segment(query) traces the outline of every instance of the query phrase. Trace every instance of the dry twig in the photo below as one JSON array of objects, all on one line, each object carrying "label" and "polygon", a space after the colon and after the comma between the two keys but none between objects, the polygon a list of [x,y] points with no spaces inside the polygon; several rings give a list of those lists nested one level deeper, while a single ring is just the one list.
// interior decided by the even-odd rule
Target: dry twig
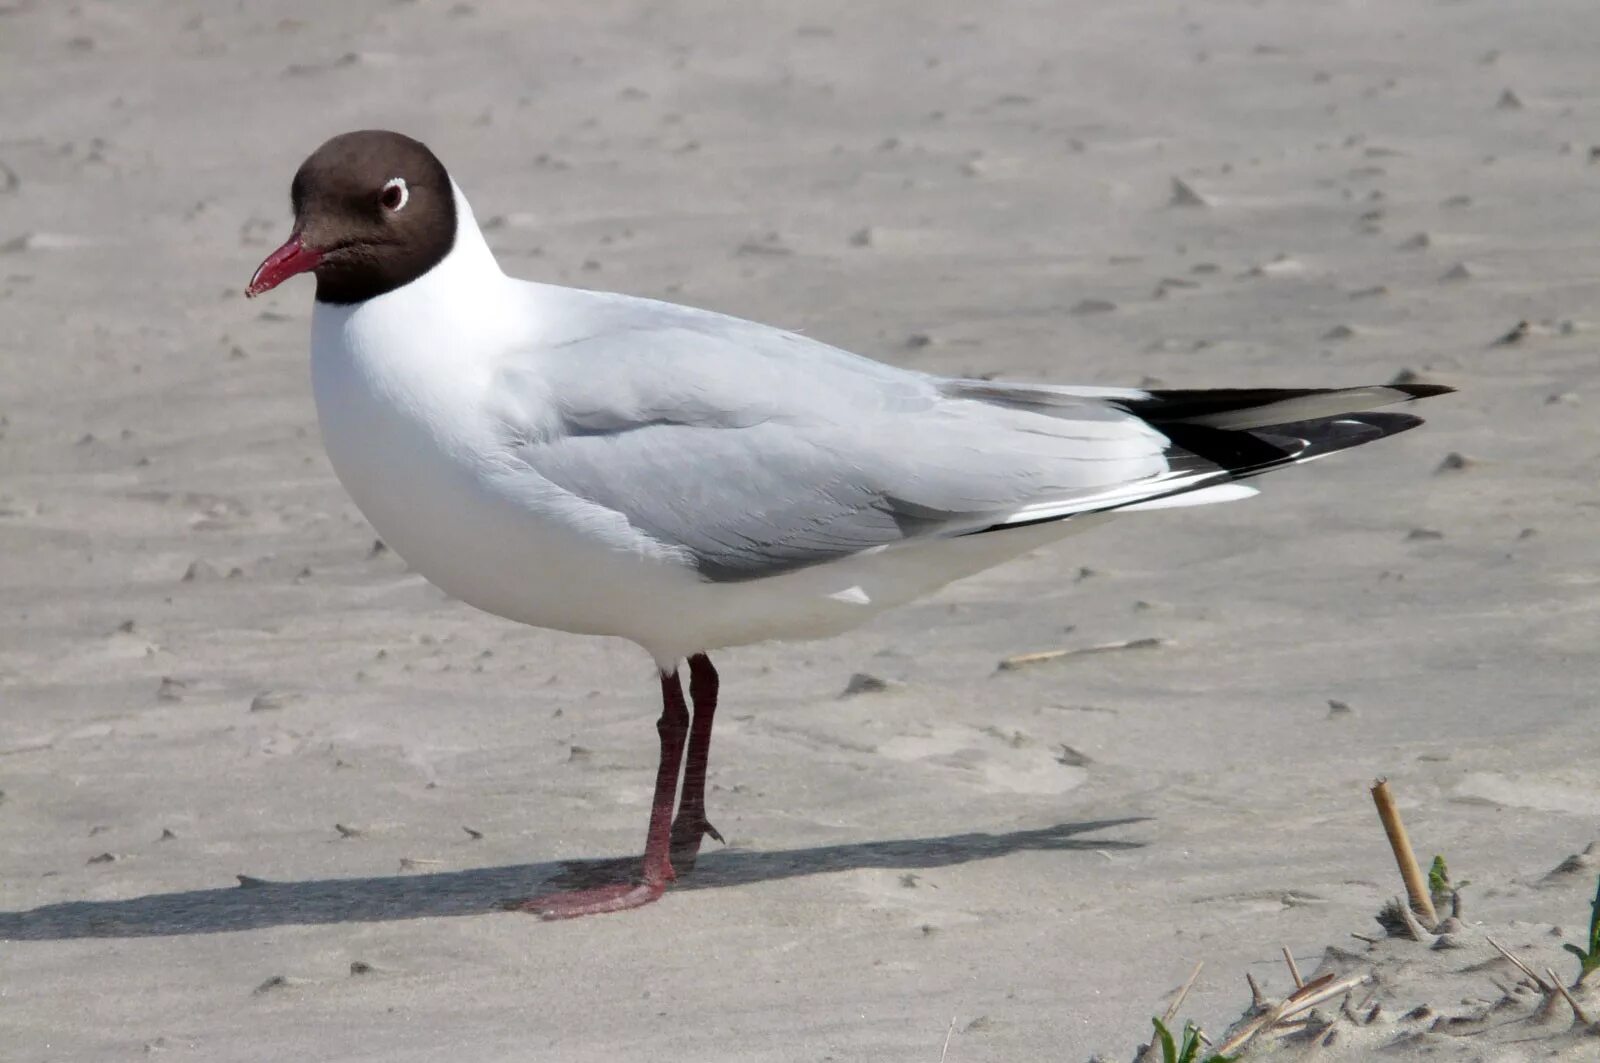
[{"label": "dry twig", "polygon": [[1245,976],[1252,995],[1252,1011],[1267,1008],[1268,1002],[1259,985],[1250,973],[1246,972]]},{"label": "dry twig", "polygon": [[1534,983],[1541,992],[1547,995],[1554,991],[1552,986],[1548,984],[1525,963],[1493,938],[1485,936],[1485,940],[1521,972]]},{"label": "dry twig", "polygon": [[1547,967],[1546,972],[1555,988],[1567,1002],[1572,1009],[1575,1017],[1578,1022],[1586,1026],[1590,1023],[1584,1011],[1570,992],[1551,968]]},{"label": "dry twig", "polygon": [[1290,950],[1287,946],[1282,946],[1281,949],[1293,981],[1297,990],[1304,986],[1304,981],[1300,973]]},{"label": "dry twig", "polygon": [[1163,1024],[1170,1024],[1176,1016],[1180,1007],[1194,985],[1204,966],[1204,960],[1197,962],[1188,978],[1182,985],[1164,1014],[1163,1019]]},{"label": "dry twig", "polygon": [[[1270,1007],[1261,1015],[1245,1024],[1214,1048],[1217,1053],[1225,1055],[1242,1048],[1261,1034],[1284,1022],[1324,1002],[1367,982],[1371,976],[1367,971],[1335,981],[1332,974],[1323,976],[1303,985],[1281,1003]],[[1251,979],[1253,992],[1259,992]]]},{"label": "dry twig", "polygon": [[1418,863],[1386,779],[1380,779],[1374,782],[1371,793],[1406,887],[1411,909],[1423,917],[1426,926],[1436,926],[1439,921],[1425,878]]}]

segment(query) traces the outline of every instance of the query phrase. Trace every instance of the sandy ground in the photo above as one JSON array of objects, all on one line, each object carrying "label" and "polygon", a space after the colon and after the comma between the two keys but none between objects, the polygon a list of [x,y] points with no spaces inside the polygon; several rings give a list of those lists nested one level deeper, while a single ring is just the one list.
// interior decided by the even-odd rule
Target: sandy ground
[{"label": "sandy ground", "polygon": [[[1569,977],[1594,875],[1542,876],[1598,833],[1600,566],[1594,549],[1600,190],[1594,0],[1338,3],[745,3],[132,3],[7,0],[0,21],[0,1058],[8,1060],[890,1060],[1126,1060],[1197,959],[1208,964],[1183,1011],[1218,1032],[1246,1005],[1245,972],[1284,993],[1283,944],[1309,973],[1330,944],[1355,951],[1398,882],[1364,787],[1390,777],[1424,857],[1443,852],[1466,887],[1464,913]],[[907,366],[1058,381],[1188,386],[1368,384],[1407,370],[1462,390],[1426,405],[1427,429],[1270,480],[1260,500],[1128,519],[963,583],[844,638],[727,653],[710,814],[731,842],[653,909],[556,925],[496,910],[575,861],[632,854],[641,843],[655,748],[655,685],[634,646],[520,629],[447,600],[380,550],[321,454],[306,380],[307,283],[246,304],[241,287],[286,230],[291,172],[330,133],[396,127],[430,142],[468,193],[510,273],[674,299],[785,325]],[[1478,955],[1386,985],[1388,1012],[1499,995]],[[1584,1046],[1436,1034],[1407,1042],[1440,1058],[1514,1059]],[[1131,639],[1163,644],[997,672],[1007,654]],[[894,681],[887,691],[839,698],[857,671]],[[1173,206],[1174,177],[1206,202]]]}]

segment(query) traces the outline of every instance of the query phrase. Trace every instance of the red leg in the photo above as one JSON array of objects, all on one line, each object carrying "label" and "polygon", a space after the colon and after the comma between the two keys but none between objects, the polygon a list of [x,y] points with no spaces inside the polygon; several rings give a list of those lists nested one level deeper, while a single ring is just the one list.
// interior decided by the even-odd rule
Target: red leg
[{"label": "red leg", "polygon": [[709,835],[722,843],[722,836],[705,817],[704,794],[710,741],[719,688],[719,677],[707,655],[698,654],[689,658],[691,696],[694,708],[692,728],[689,735],[681,803],[671,833],[671,853],[673,861],[686,870],[693,867],[704,835]]},{"label": "red leg", "polygon": [[619,911],[639,907],[657,900],[676,875],[670,859],[672,818],[686,736],[690,721],[677,671],[660,675],[664,710],[656,726],[660,740],[660,757],[641,875],[637,881],[537,896],[513,905],[515,909],[536,913],[547,919],[560,919]]}]

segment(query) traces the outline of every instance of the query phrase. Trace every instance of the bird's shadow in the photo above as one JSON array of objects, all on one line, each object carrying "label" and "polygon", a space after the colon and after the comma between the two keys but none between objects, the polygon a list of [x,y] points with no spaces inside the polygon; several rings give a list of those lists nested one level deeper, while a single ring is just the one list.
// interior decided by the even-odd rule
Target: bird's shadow
[{"label": "bird's shadow", "polygon": [[[284,882],[244,879],[235,887],[150,895],[122,900],[64,902],[19,912],[0,912],[0,940],[55,940],[79,938],[164,936],[251,930],[269,927],[475,915],[502,910],[507,901],[553,888],[564,889],[628,875],[638,861],[597,860],[552,862],[411,875]],[[1073,823],[998,834],[977,833],[835,845],[766,852],[734,849],[703,852],[692,871],[679,877],[674,891],[727,887],[821,873],[869,868],[907,870],[949,866],[1021,851],[1118,850],[1142,847],[1143,842],[1082,838],[1078,835],[1144,821],[1145,816]]]}]

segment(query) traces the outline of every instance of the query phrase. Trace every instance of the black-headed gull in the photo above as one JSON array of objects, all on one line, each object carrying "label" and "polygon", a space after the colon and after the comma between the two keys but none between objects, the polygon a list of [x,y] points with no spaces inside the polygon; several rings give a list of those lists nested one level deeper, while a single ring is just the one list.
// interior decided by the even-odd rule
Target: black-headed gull
[{"label": "black-headed gull", "polygon": [[[360,131],[332,138],[305,161],[292,181],[293,233],[258,269],[247,291],[256,296],[305,271],[317,277],[311,348],[313,391],[327,451],[339,478],[383,539],[428,580],[473,606],[528,625],[631,639],[653,656],[661,677],[660,758],[642,873],[631,882],[533,898],[520,906],[552,918],[615,911],[655,901],[713,830],[704,813],[704,781],[718,682],[708,651],[762,640],[826,636],[1116,513],[1232,500],[1255,492],[1237,481],[1415,427],[1417,417],[1368,409],[1450,390],[1420,383],[1338,389],[1169,391],[1020,384],[938,377],[883,364],[777,328],[659,301],[516,280],[501,272],[460,189],[425,145],[394,132]],[[688,660],[693,725],[677,669]]]}]

